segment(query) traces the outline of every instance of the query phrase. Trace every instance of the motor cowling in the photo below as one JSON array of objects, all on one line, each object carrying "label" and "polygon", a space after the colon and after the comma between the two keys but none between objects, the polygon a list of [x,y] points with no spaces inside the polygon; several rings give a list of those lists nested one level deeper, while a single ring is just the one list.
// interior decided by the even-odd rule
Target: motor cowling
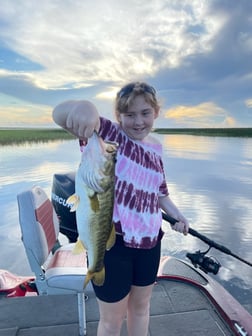
[{"label": "motor cowling", "polygon": [[51,196],[51,200],[54,208],[59,219],[60,231],[62,234],[66,235],[70,242],[76,242],[78,235],[75,212],[70,212],[70,205],[66,202],[69,196],[75,193],[75,172],[68,172],[70,173],[58,174],[54,174],[53,179],[52,189]]}]

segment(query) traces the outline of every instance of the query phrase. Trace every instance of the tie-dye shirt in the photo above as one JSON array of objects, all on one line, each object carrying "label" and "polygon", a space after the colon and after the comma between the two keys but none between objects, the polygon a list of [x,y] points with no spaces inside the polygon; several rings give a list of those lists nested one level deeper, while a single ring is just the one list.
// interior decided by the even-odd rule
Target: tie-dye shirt
[{"label": "tie-dye shirt", "polygon": [[137,248],[151,248],[155,246],[159,238],[159,234],[162,222],[162,217],[158,200],[159,196],[166,196],[168,193],[161,155],[162,155],[162,146],[158,143],[147,143],[139,141],[134,141],[127,136],[118,123],[114,123],[109,120],[104,118],[100,118],[101,124],[99,134],[104,140],[115,141],[120,145],[117,153],[115,173],[115,197],[113,215],[113,219],[117,232],[122,234],[126,246]]}]

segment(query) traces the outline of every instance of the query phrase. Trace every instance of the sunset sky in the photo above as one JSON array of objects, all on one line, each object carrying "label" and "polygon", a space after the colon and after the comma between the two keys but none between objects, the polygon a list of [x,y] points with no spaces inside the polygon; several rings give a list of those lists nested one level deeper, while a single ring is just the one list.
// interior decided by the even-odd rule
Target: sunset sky
[{"label": "sunset sky", "polygon": [[57,103],[70,99],[88,99],[95,103],[101,115],[113,118],[113,104],[115,95],[122,85],[130,81],[141,80],[148,82],[156,88],[162,107],[160,118],[156,122],[156,127],[252,127],[252,0],[123,0],[42,0],[0,0],[0,127],[13,126],[55,126],[51,118],[51,110]]}]

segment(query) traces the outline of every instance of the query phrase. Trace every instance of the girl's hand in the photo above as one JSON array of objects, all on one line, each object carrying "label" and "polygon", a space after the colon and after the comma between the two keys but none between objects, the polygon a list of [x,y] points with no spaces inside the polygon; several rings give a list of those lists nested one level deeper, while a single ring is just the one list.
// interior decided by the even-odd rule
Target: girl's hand
[{"label": "girl's hand", "polygon": [[66,128],[69,130],[79,138],[84,140],[92,136],[94,130],[98,130],[99,126],[99,116],[98,112],[95,107],[91,102],[87,101],[78,101],[73,105],[71,109],[67,115],[66,122]]},{"label": "girl's hand", "polygon": [[187,235],[189,230],[189,224],[187,220],[184,216],[180,215],[181,216],[177,219],[180,220],[173,225],[171,225],[171,228],[174,230],[184,234],[185,235]]},{"label": "girl's hand", "polygon": [[186,236],[189,230],[189,224],[186,218],[181,214],[179,210],[176,206],[172,201],[169,196],[161,196],[163,197],[159,197],[159,204],[161,208],[165,212],[169,215],[173,217],[177,220],[179,221],[172,225],[171,224],[171,228],[176,231],[183,233]]}]

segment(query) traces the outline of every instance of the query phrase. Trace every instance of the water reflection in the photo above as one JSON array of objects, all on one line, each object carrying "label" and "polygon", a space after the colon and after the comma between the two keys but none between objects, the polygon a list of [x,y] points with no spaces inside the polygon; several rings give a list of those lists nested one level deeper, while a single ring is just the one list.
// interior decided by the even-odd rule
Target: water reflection
[{"label": "water reflection", "polygon": [[[251,202],[252,198],[252,176],[251,172],[252,158],[252,139],[238,138],[220,138],[184,135],[156,135],[164,145],[164,163],[168,186],[172,198],[189,219],[192,227],[210,238],[230,248],[233,252],[250,261],[252,260],[252,228],[251,224],[252,212]],[[76,170],[80,157],[77,140],[26,144],[19,146],[8,146],[0,147],[0,225],[1,253],[0,268],[7,269],[21,275],[31,274],[20,238],[21,235],[18,222],[18,213],[16,197],[17,193],[30,187],[35,184],[41,185],[50,197],[53,174]],[[222,266],[217,277],[252,313],[251,295],[252,279],[252,271],[250,267],[233,258],[211,248],[210,254],[217,258],[221,262]],[[186,237],[171,230],[170,225],[164,222],[163,227],[166,233],[162,242],[162,253],[174,255],[185,258],[187,251],[206,250],[207,246],[198,239],[189,235]]]},{"label": "water reflection", "polygon": [[206,137],[200,136],[182,135],[178,136],[164,135],[163,140],[165,150],[174,156],[183,158],[184,159],[199,159],[201,160],[208,159],[217,152],[216,148],[217,144],[213,141],[209,142]]},{"label": "water reflection", "polygon": [[246,141],[248,142],[245,142],[242,148],[243,151],[242,156],[245,158],[243,159],[248,159],[248,161],[246,161],[246,163],[251,165],[252,163],[252,152],[251,141]]},{"label": "water reflection", "polygon": [[[251,154],[252,144],[252,139],[216,138],[189,136],[185,135],[181,136],[165,135],[164,139],[165,149],[165,166],[168,185],[172,198],[190,220],[192,227],[206,235],[210,238],[226,246],[234,253],[249,261],[252,261],[252,250],[251,246],[252,236],[252,228],[251,224],[252,212],[251,202],[252,198],[252,179],[251,170],[252,158]],[[252,310],[251,303],[252,272],[250,267],[233,258],[212,248],[209,252],[221,262],[222,266],[217,277],[227,289],[232,289],[232,293]],[[167,228],[167,233],[163,243],[164,253],[171,253],[185,258],[186,251],[207,250],[207,245],[192,237],[181,238]]]}]

